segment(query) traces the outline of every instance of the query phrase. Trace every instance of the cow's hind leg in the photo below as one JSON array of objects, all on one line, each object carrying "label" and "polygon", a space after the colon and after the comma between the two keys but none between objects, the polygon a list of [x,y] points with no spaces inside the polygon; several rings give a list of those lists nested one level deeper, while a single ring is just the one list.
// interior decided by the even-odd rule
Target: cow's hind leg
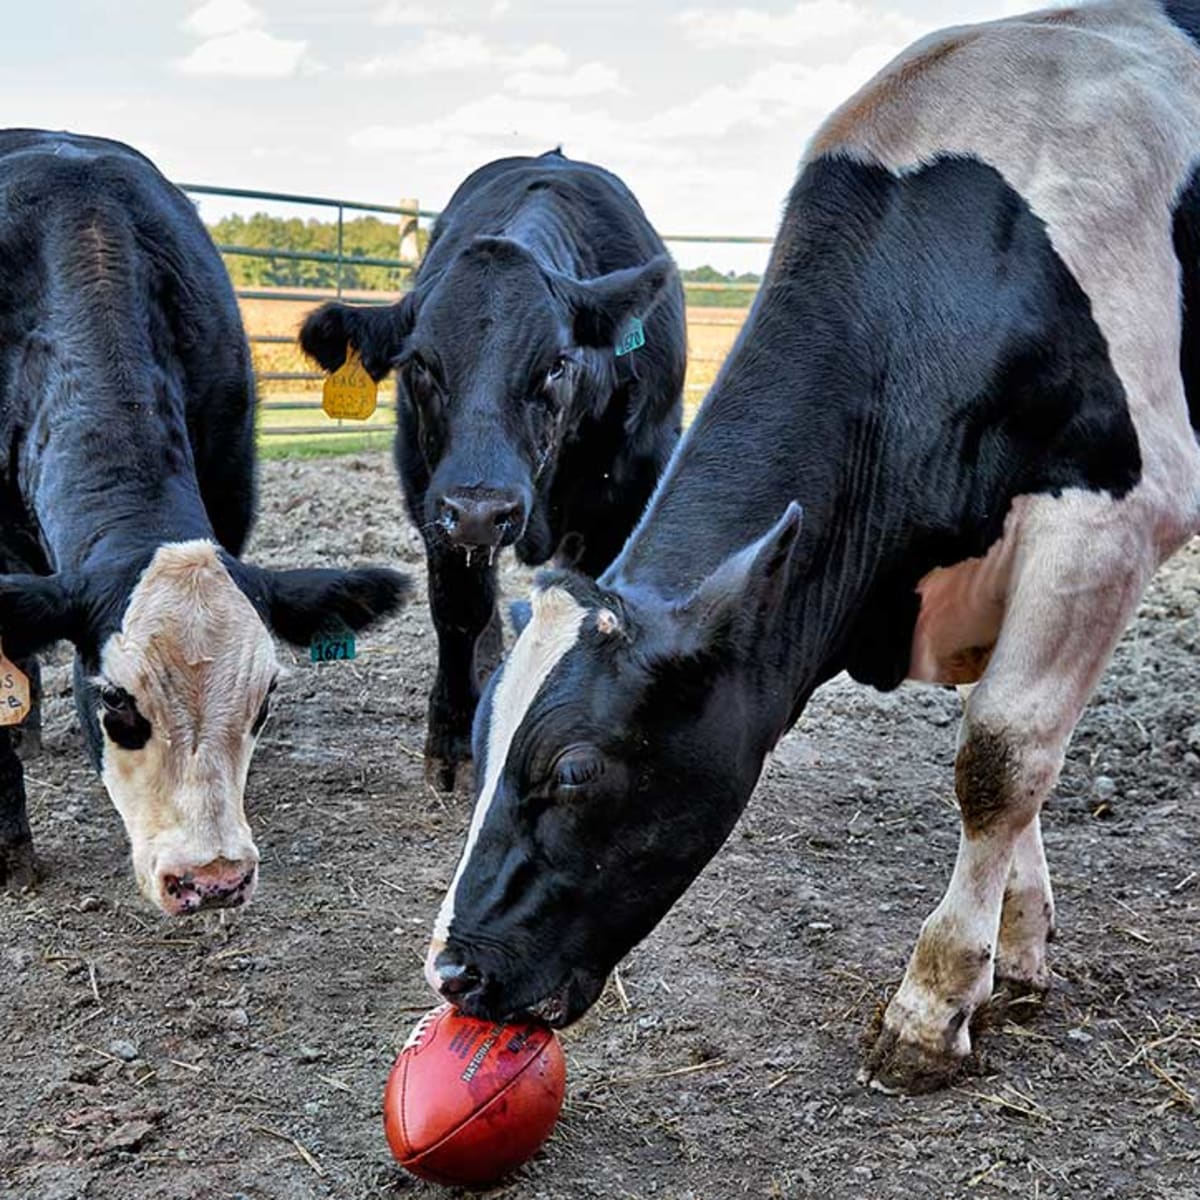
[{"label": "cow's hind leg", "polygon": [[1012,997],[1044,993],[1051,983],[1046,950],[1054,935],[1055,910],[1048,869],[1041,837],[1040,816],[1035,816],[1016,839],[1003,898],[994,970],[994,987],[1003,989]]},{"label": "cow's hind leg", "polygon": [[[971,1016],[991,995],[995,966],[1040,985],[1045,979],[1045,944],[1053,914],[1036,821],[1043,801],[1055,783],[1071,733],[1153,569],[1152,555],[1133,529],[1126,534],[1114,512],[1106,522],[1100,498],[1087,522],[1085,504],[1073,530],[1055,522],[1029,539],[1029,550],[1019,558],[1002,631],[984,678],[969,698],[956,763],[956,787],[962,823],[957,861],[945,897],[924,924],[901,985],[884,1014],[883,1025],[859,1078],[888,1090],[927,1091],[948,1083],[969,1053]],[[1025,906],[1036,901],[1044,905],[1040,917]],[[1001,928],[1007,893],[1010,918]]]},{"label": "cow's hind leg", "polygon": [[23,768],[15,749],[13,731],[7,727],[0,727],[0,886],[10,891],[19,891],[34,882],[35,870],[32,837],[27,815]]}]

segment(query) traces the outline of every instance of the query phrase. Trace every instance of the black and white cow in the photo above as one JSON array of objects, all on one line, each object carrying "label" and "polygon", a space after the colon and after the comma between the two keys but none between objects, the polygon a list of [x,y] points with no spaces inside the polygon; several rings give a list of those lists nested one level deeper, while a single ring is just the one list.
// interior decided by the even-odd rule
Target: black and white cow
[{"label": "black and white cow", "polygon": [[468,1012],[496,1017],[528,1011],[563,1025],[592,1004],[612,966],[660,920],[724,840],[750,796],[766,756],[821,683],[840,671],[884,689],[908,679],[976,685],[966,704],[955,770],[963,833],[947,895],[927,920],[863,1074],[882,1088],[925,1089],[946,1081],[969,1051],[969,1018],[999,979],[1044,989],[1054,910],[1038,821],[1077,719],[1155,567],[1200,528],[1200,103],[1200,7],[1124,0],[942,32],[915,45],[834,114],[813,140],[791,193],[763,286],[745,329],[630,541],[597,583],[567,571],[543,574],[534,594],[532,619],[482,701],[475,731],[479,794],[465,849],[437,921],[426,969],[432,986]]},{"label": "black and white cow", "polygon": [[[278,674],[271,632],[298,644],[337,620],[359,629],[398,605],[403,578],[384,569],[268,571],[237,560],[251,524],[254,502],[254,392],[248,349],[228,276],[190,202],[141,155],[116,142],[62,133],[0,131],[0,488],[0,637],[6,655],[24,660],[60,638],[74,642],[76,703],[91,755],[129,834],[136,877],[144,894],[168,914],[248,901],[256,885],[258,856],[244,812],[243,795],[251,756]],[[22,771],[11,729],[0,729],[0,886],[23,887],[35,868]]]},{"label": "black and white cow", "polygon": [[[438,639],[438,668],[429,706],[426,752],[427,778],[442,791],[452,789],[458,766],[470,758],[470,729],[480,687],[500,653],[494,554],[511,543],[524,563],[541,564],[554,555],[592,576],[609,564],[640,516],[678,438],[686,347],[682,286],[662,243],[628,188],[609,172],[553,152],[534,158],[507,158],[487,164],[464,180],[439,218],[412,291],[388,310],[328,304],[308,318],[299,337],[304,350],[329,371],[342,364],[348,344],[360,350],[366,369],[377,379],[398,366],[396,459],[409,511],[426,544],[431,608]],[[616,351],[632,317],[643,322],[644,345],[625,354]]]}]

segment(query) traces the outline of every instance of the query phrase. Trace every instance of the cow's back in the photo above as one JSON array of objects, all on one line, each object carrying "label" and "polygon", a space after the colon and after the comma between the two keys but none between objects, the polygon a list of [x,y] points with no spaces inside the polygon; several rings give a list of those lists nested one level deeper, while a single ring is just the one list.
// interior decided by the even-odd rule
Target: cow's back
[{"label": "cow's back", "polygon": [[[38,347],[46,347],[58,362],[78,363],[96,397],[89,397],[88,418],[103,426],[104,404],[148,399],[131,393],[152,388],[155,376],[179,379],[186,425],[177,432],[191,442],[197,476],[206,498],[226,489],[236,493],[236,519],[215,518],[223,542],[241,543],[253,496],[253,380],[247,344],[229,277],[192,204],[143,155],[118,142],[73,134],[20,129],[0,131],[0,255],[7,267],[0,281],[0,390],[4,398],[0,437],[7,448],[35,423],[50,394],[38,388]],[[103,429],[97,429],[97,453],[104,454]],[[113,446],[113,462],[130,452]]]}]

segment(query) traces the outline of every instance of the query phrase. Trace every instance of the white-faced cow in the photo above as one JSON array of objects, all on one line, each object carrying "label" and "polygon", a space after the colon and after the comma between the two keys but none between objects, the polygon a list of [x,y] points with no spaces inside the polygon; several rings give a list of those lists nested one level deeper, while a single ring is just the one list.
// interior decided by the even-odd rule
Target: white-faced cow
[{"label": "white-faced cow", "polygon": [[[396,458],[409,511],[426,544],[431,611],[438,638],[438,671],[428,706],[426,777],[441,791],[453,788],[458,765],[469,759],[471,723],[481,685],[500,653],[494,554],[510,543],[523,563],[542,564],[554,555],[592,576],[609,564],[640,516],[678,438],[686,344],[682,288],[664,247],[633,196],[616,176],[553,151],[540,157],[500,159],[477,170],[460,185],[437,223],[411,293],[388,310],[328,304],[308,318],[299,337],[304,350],[328,370],[342,365],[348,345],[357,348],[369,373],[379,379],[396,364],[398,416]],[[629,336],[631,318],[643,326]]]},{"label": "white-faced cow", "polygon": [[[278,674],[271,632],[298,644],[339,620],[357,629],[396,607],[404,579],[386,569],[268,571],[237,561],[251,522],[254,499],[254,396],[248,349],[228,276],[192,206],[144,157],[119,143],[67,134],[14,129],[0,133],[0,473],[5,499],[0,518],[0,571],[0,599],[0,638],[5,652],[34,668],[30,655],[62,638],[76,646],[75,695],[89,750],[129,834],[136,877],[144,894],[168,914],[247,902],[255,889],[258,856],[242,805],[247,770]],[[24,886],[35,868],[21,766],[10,729],[0,729],[0,886]]]},{"label": "white-faced cow", "polygon": [[919,42],[834,114],[814,138],[790,195],[761,292],[739,341],[667,470],[645,518],[598,583],[569,572],[544,573],[534,594],[533,616],[481,704],[475,732],[479,792],[465,850],[438,919],[426,969],[433,987],[467,1011],[498,1018],[527,1010],[562,1025],[594,1002],[608,971],[657,922],[722,843],[751,794],[765,757],[820,684],[840,671],[884,689],[909,678],[975,686],[965,709],[955,775],[963,830],[950,888],[924,926],[863,1075],[883,1088],[925,1089],[948,1080],[969,1050],[969,1019],[999,978],[1023,988],[1045,988],[1054,910],[1038,819],[1078,717],[1154,569],[1200,526],[1200,140],[1200,7],[1127,0],[952,30]]}]

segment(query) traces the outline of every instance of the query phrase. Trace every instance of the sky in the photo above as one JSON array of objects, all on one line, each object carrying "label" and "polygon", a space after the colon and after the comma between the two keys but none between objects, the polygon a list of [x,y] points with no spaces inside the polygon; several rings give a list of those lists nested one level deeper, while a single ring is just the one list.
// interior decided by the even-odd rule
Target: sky
[{"label": "sky", "polygon": [[[272,0],[28,0],[7,7],[0,57],[0,108],[6,124],[68,129],[125,140],[150,156],[168,177],[179,181],[393,203],[415,196],[425,208],[439,209],[465,174],[490,159],[562,146],[567,155],[600,163],[626,180],[661,233],[772,235],[805,142],[822,118],[910,42],[933,29],[1038,6],[1016,0],[761,0],[744,5],[716,0]],[[759,269],[765,248],[671,247],[685,267],[707,261],[723,269]],[[248,207],[204,202],[205,217]]]}]

